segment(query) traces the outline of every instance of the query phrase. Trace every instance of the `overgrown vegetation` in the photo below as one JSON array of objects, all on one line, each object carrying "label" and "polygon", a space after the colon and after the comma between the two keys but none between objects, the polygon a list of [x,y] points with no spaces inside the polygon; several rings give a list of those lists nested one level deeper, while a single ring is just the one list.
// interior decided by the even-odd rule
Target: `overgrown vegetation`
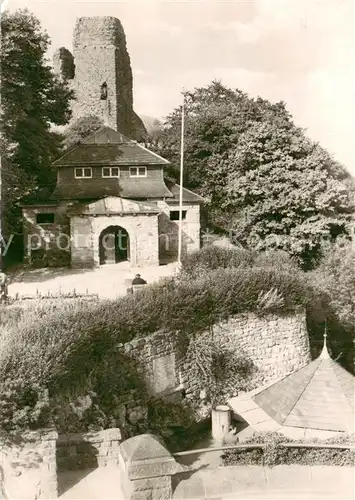
[{"label": "overgrown vegetation", "polygon": [[[149,287],[141,293],[116,300],[99,302],[46,300],[26,309],[5,308],[0,311],[1,328],[0,377],[0,418],[4,430],[12,431],[43,426],[46,422],[68,428],[70,420],[74,425],[83,425],[83,421],[75,417],[74,409],[82,406],[82,398],[90,397],[90,409],[85,410],[86,425],[114,426],[115,412],[132,397],[147,403],[147,391],[137,365],[120,349],[118,345],[160,330],[168,335],[177,335],[183,349],[188,345],[187,339],[195,339],[197,346],[199,334],[210,330],[215,323],[242,312],[268,313],[275,295],[267,296],[270,290],[277,290],[277,311],[284,312],[305,307],[312,298],[311,291],[301,272],[297,274],[289,267],[272,266],[271,262],[267,267],[255,265],[213,270],[197,278],[169,279]],[[208,343],[205,364],[210,353],[213,359],[211,367],[214,377],[211,383],[215,385],[213,393],[218,393],[226,371],[236,370],[241,378],[247,373],[247,360],[230,367],[220,363],[225,354],[215,347],[210,351]]]},{"label": "overgrown vegetation", "polygon": [[[323,344],[323,335],[326,324],[328,333],[328,346],[333,358],[338,360],[348,371],[354,373],[355,316],[354,312],[355,282],[355,258],[354,245],[345,239],[334,245],[329,245],[323,249],[324,256],[317,269],[311,272],[302,271],[296,261],[285,252],[263,252],[223,249],[211,245],[205,247],[199,252],[194,253],[186,257],[183,262],[182,279],[198,279],[202,276],[210,274],[210,268],[218,275],[218,270],[232,274],[236,269],[248,276],[249,271],[258,269],[266,277],[270,271],[276,269],[288,282],[288,286],[296,282],[304,284],[303,290],[294,288],[292,295],[305,293],[303,303],[306,307],[308,328],[312,353],[313,356],[318,356]],[[285,309],[288,301],[284,298],[289,295],[289,291],[282,290],[277,283],[268,282],[268,286],[256,297],[254,294],[254,306],[259,315],[268,312],[279,312]]]},{"label": "overgrown vegetation", "polygon": [[18,10],[14,12],[4,11],[1,16],[1,100],[2,110],[1,123],[2,189],[2,236],[7,240],[15,235],[8,257],[13,257],[18,242],[16,236],[22,234],[22,221],[20,205],[24,198],[35,199],[42,193],[48,197],[55,185],[56,175],[50,164],[60,155],[62,137],[51,129],[52,125],[66,125],[71,117],[70,104],[73,94],[67,83],[60,81],[55,75],[46,57],[50,42],[49,36],[43,29],[38,19],[27,10]]},{"label": "overgrown vegetation", "polygon": [[225,404],[225,402],[231,395],[236,394],[240,391],[245,391],[253,389],[250,383],[255,371],[255,367],[250,359],[243,357],[241,353],[231,349],[226,348],[213,334],[213,327],[211,331],[197,336],[189,345],[187,353],[187,357],[191,360],[191,376],[198,384],[198,388],[204,396],[203,399],[214,407],[219,404]]},{"label": "overgrown vegetation", "polygon": [[[346,435],[339,438],[333,438],[326,440],[317,439],[296,441],[277,433],[255,433],[252,437],[244,441],[243,444],[262,444],[263,448],[242,448],[225,452],[223,457],[224,465],[261,465],[271,467],[279,465],[324,465],[355,466],[355,449],[350,449],[347,447],[355,445],[354,436]],[[297,447],[288,447],[283,445],[296,443],[317,444],[317,448]],[[333,444],[344,445],[344,448],[332,448],[322,447],[322,445],[330,445]]]},{"label": "overgrown vegetation", "polygon": [[[348,309],[348,295],[343,297],[334,282],[327,288],[313,275],[304,272],[285,254],[275,252],[260,254],[238,250],[232,251],[214,247],[208,247],[185,259],[181,276],[149,286],[141,293],[110,301],[94,302],[78,299],[74,301],[47,299],[27,308],[13,307],[0,309],[0,420],[3,431],[12,433],[53,424],[60,430],[73,431],[120,426],[126,437],[140,432],[158,432],[176,450],[183,442],[183,429],[193,429],[194,407],[186,402],[170,406],[162,401],[149,398],[139,365],[119,346],[130,341],[161,330],[167,336],[174,335],[179,341],[181,352],[193,359],[193,369],[209,404],[217,404],[227,391],[249,390],[249,378],[253,371],[253,364],[239,353],[231,353],[219,344],[213,334],[214,325],[238,313],[254,313],[260,316],[271,313],[283,314],[306,309],[311,312],[314,323],[324,327],[324,319],[333,309],[337,308],[339,323]],[[136,400],[147,410],[145,415],[127,423],[125,411]],[[331,337],[331,346],[336,354],[343,346],[334,344]],[[339,301],[343,301],[344,308],[341,314]],[[339,271],[339,265],[335,264],[334,273]],[[311,342],[317,335],[311,331]],[[336,283],[341,286],[341,275]],[[341,272],[349,272],[346,266]],[[228,385],[233,378],[233,387]]]},{"label": "overgrown vegetation", "polygon": [[[306,270],[314,267],[322,255],[323,241],[334,242],[338,235],[348,235],[351,218],[354,213],[354,181],[344,167],[336,162],[326,150],[306,136],[305,131],[296,126],[284,102],[273,103],[260,97],[254,98],[239,90],[226,87],[217,80],[208,85],[185,92],[185,139],[184,143],[185,173],[184,185],[202,194],[208,202],[209,226],[223,229],[231,234],[236,241],[246,248],[258,250],[273,249],[283,250],[295,257]],[[156,151],[171,162],[171,175],[179,179],[179,168],[181,117],[181,107],[177,107],[167,118],[161,129],[152,140],[155,145]]]}]

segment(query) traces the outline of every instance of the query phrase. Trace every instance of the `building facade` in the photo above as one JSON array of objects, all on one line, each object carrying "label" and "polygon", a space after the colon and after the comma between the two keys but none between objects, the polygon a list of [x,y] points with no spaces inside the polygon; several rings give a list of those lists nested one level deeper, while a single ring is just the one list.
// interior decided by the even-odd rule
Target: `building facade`
[{"label": "building facade", "polygon": [[[45,203],[23,206],[25,252],[27,261],[39,261],[38,265],[55,266],[91,267],[128,261],[134,266],[158,265],[176,260],[178,254],[179,210],[179,186],[164,177],[164,167],[170,163],[141,145],[109,127],[103,127],[80,144],[66,151],[53,165],[57,170],[57,184],[50,200]],[[200,249],[200,207],[203,200],[200,196],[183,188],[182,233],[182,254]]]}]

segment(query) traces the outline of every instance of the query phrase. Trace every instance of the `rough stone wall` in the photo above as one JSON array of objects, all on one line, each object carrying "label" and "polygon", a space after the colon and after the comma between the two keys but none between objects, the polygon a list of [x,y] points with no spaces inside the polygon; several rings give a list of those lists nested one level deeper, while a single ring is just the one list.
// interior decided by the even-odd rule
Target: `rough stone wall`
[{"label": "rough stone wall", "polygon": [[121,433],[119,429],[108,429],[102,431],[83,434],[72,434],[60,435],[57,440],[56,456],[58,472],[72,471],[118,464],[119,448],[121,440]]},{"label": "rough stone wall", "polygon": [[[305,313],[301,313],[278,315],[269,315],[262,318],[250,313],[236,316],[223,323],[213,326],[214,338],[224,347],[242,358],[251,360],[255,368],[251,384],[255,388],[281,378],[287,374],[294,372],[311,361],[309,338],[307,330]],[[189,377],[191,363],[190,359],[185,359],[181,365],[182,379],[187,389],[187,397],[197,397],[197,383]]]},{"label": "rough stone wall", "polygon": [[56,443],[57,435],[56,431],[41,430],[23,435],[21,444],[9,443],[0,446],[0,462],[3,472],[4,488],[9,498],[48,499],[57,498],[58,494],[56,458]]},{"label": "rough stone wall", "polygon": [[147,337],[137,339],[119,346],[126,354],[138,361],[137,368],[145,378],[148,384],[148,389],[152,395],[164,394],[174,390],[179,384],[179,371],[177,367],[177,358],[175,354],[175,337],[162,332],[158,332]]},{"label": "rough stone wall", "polygon": [[[65,78],[68,73],[63,70],[68,67],[67,61],[73,56],[75,68],[75,75],[73,81],[73,87],[76,97],[73,103],[73,119],[88,115],[95,115],[101,118],[109,126],[133,139],[141,140],[146,133],[142,120],[133,112],[133,78],[129,55],[127,50],[125,33],[120,21],[113,17],[82,17],[77,19],[73,39],[74,57],[68,50],[63,48],[55,54],[54,63],[56,70]],[[101,87],[104,82],[107,86],[107,100],[101,99]]]},{"label": "rough stone wall", "polygon": [[110,226],[119,226],[126,230],[129,234],[130,256],[130,261],[133,266],[155,266],[159,264],[158,238],[158,219],[156,215],[129,215],[125,216],[71,217],[71,233],[73,240],[71,251],[72,264],[74,267],[93,266],[99,266],[99,237],[102,231]]},{"label": "rough stone wall", "polygon": [[[159,216],[159,254],[161,259],[172,259],[177,257],[178,251],[178,243],[179,221],[170,221],[170,211],[175,211],[179,210],[179,207],[175,205],[170,205],[163,201],[156,202],[162,212]],[[200,249],[200,206],[197,204],[185,204],[182,209],[186,211],[186,219],[182,221],[182,253],[186,254]]]},{"label": "rough stone wall", "polygon": [[[255,388],[284,376],[302,367],[310,361],[310,349],[305,316],[304,312],[299,314],[271,315],[261,318],[253,314],[248,314],[235,316],[225,323],[215,326],[214,331],[215,338],[220,340],[222,345],[243,357],[251,360],[256,368],[255,373],[251,381],[251,388]],[[139,362],[140,369],[148,384],[149,390],[152,394],[159,395],[171,394],[183,385],[187,398],[199,398],[198,382],[191,373],[191,361],[187,357],[179,358],[174,335],[158,332],[150,336],[132,341],[121,346],[124,351]]]},{"label": "rough stone wall", "polygon": [[[66,214],[67,208],[67,204],[62,204],[57,206],[43,206],[23,208],[24,226],[24,237],[25,259],[27,263],[31,261],[36,261],[36,265],[43,267],[67,266],[70,262],[70,221]],[[54,213],[54,223],[37,224],[36,219],[37,214],[42,214],[45,213]]]},{"label": "rough stone wall", "polygon": [[74,60],[73,56],[69,50],[64,47],[60,47],[54,54],[53,59],[53,64],[55,73],[61,75],[64,80],[67,81],[74,79],[75,73],[75,67]]}]

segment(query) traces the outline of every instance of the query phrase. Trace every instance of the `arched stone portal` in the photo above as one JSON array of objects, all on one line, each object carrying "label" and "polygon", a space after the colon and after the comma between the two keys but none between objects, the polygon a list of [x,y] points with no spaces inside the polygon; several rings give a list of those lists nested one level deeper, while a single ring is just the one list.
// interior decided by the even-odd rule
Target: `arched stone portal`
[{"label": "arched stone portal", "polygon": [[109,226],[100,233],[99,240],[99,251],[100,265],[108,264],[112,264],[124,261],[130,260],[130,241],[128,232],[122,226]]}]

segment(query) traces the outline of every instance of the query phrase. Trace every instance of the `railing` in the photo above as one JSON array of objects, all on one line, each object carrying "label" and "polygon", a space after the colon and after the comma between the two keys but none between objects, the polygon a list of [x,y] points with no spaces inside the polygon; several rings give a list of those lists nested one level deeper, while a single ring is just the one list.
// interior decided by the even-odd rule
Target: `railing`
[{"label": "railing", "polygon": [[[205,448],[185,451],[173,453],[173,456],[177,457],[219,451],[251,449],[263,449],[267,446],[265,443],[255,444],[251,444],[242,444],[226,446]],[[326,449],[324,448],[333,449],[344,449],[355,450],[355,445],[343,444],[324,444],[302,443],[279,443],[279,447],[290,448],[301,448]]]},{"label": "railing", "polygon": [[58,292],[53,292],[49,291],[46,293],[40,293],[37,288],[36,294],[32,295],[28,294],[23,294],[16,293],[15,297],[7,297],[7,303],[13,303],[19,301],[25,300],[60,299],[66,299],[83,298],[92,299],[100,297],[97,293],[89,293],[87,288],[85,293],[78,293],[75,288],[70,292],[62,292],[60,288]]}]

